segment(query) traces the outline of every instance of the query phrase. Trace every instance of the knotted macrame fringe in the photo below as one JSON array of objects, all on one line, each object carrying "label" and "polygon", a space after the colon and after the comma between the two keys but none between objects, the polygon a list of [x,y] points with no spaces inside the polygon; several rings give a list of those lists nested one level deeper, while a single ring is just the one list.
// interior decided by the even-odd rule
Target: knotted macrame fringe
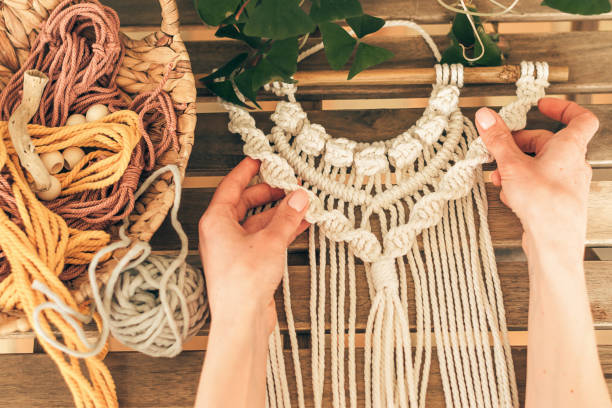
[{"label": "knotted macrame fringe", "polygon": [[[243,136],[245,154],[262,162],[260,173],[263,181],[287,192],[302,188],[312,200],[305,219],[312,223],[309,236],[312,391],[316,408],[324,405],[324,380],[329,373],[331,386],[331,402],[334,407],[357,406],[356,339],[357,283],[362,262],[371,305],[364,336],[365,407],[425,407],[434,340],[446,407],[518,407],[518,395],[508,336],[502,295],[487,219],[487,200],[481,165],[492,160],[469,118],[465,118],[458,107],[459,91],[463,84],[462,66],[436,65],[437,81],[422,117],[409,130],[386,142],[362,143],[329,136],[321,125],[311,123],[295,99],[296,85],[273,83],[267,88],[289,101],[279,102],[272,118],[275,125],[268,136],[258,129],[248,111],[226,103],[230,116],[229,130]],[[523,62],[521,78],[517,82],[517,100],[499,111],[511,130],[524,128],[528,110],[544,95],[548,73],[547,64]],[[282,350],[282,340],[278,326],[270,340],[267,405],[271,407],[291,407]],[[298,406],[304,407],[304,394],[289,295],[289,276],[286,272],[283,285],[298,393]],[[328,309],[330,326],[329,342],[325,341]],[[330,352],[329,367],[325,367],[327,348]],[[348,318],[345,311],[348,284]]]}]

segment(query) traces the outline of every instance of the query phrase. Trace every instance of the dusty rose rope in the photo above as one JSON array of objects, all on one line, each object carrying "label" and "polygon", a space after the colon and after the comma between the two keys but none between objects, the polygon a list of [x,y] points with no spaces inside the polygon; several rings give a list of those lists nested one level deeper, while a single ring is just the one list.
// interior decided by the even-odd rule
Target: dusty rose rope
[{"label": "dusty rose rope", "polygon": [[[168,66],[161,82],[153,91],[141,93],[130,103],[116,86],[116,80],[124,55],[124,47],[120,40],[118,15],[110,8],[102,5],[95,0],[88,2],[78,2],[67,0],[57,6],[50,15],[33,44],[31,54],[0,94],[0,118],[6,120],[20,101],[24,71],[30,69],[37,69],[46,73],[50,80],[43,94],[40,109],[33,122],[48,126],[62,126],[71,113],[84,113],[92,104],[101,103],[107,105],[112,112],[121,109],[131,109],[139,113],[142,141],[135,149],[128,167],[120,180],[114,185],[102,190],[88,191],[46,202],[47,207],[61,215],[69,226],[80,229],[104,229],[127,216],[133,211],[135,203],[134,194],[143,171],[149,171],[153,169],[158,158],[170,148],[179,149],[176,133],[177,122],[174,103],[163,88],[173,67]],[[9,181],[0,174],[0,207],[9,213],[15,213]],[[60,278],[67,280],[74,278],[85,270],[82,266],[67,265]],[[0,251],[0,281],[9,271],[3,255]],[[159,137],[152,139],[149,132],[159,133]]]}]

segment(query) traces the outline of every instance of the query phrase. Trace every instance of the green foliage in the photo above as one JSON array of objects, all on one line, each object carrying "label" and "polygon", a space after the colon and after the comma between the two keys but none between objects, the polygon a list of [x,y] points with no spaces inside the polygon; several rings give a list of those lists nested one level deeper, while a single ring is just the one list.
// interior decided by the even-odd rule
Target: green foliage
[{"label": "green foliage", "polygon": [[[270,81],[279,80],[291,82],[292,76],[296,71],[300,45],[304,45],[308,36],[318,28],[322,35],[327,59],[332,69],[342,69],[354,53],[354,59],[349,75],[349,79],[361,71],[386,60],[394,56],[390,51],[361,42],[362,38],[379,30],[384,24],[384,20],[364,14],[359,0],[309,0],[310,8],[302,6],[305,0],[223,0],[195,0],[195,6],[202,20],[209,25],[218,26],[215,36],[240,41],[248,46],[248,51],[238,55],[202,80],[205,86],[216,95],[230,102],[250,107],[238,99],[236,88],[247,99],[257,106],[256,98],[261,87]],[[359,39],[354,38],[335,22],[344,20],[352,28]]]},{"label": "green foliage", "polygon": [[201,19],[206,23],[214,26],[218,25],[235,11],[241,1],[239,0],[226,0],[222,1],[216,0],[195,0],[194,2],[197,11]]},{"label": "green foliage", "polygon": [[[451,40],[451,45],[443,52],[441,62],[449,64],[458,63],[468,66],[497,66],[502,64],[503,60],[503,56],[495,40],[490,35],[486,33],[478,16],[472,16],[478,35],[484,46],[484,54],[481,45],[476,36],[467,16],[460,13],[455,16],[451,29],[448,35]],[[464,57],[464,48],[465,54],[470,59],[482,56],[475,61],[470,61]]]},{"label": "green foliage", "polygon": [[567,13],[586,15],[594,15],[606,13],[611,11],[610,0],[543,0],[541,4]]},{"label": "green foliage", "polygon": [[363,14],[362,16],[349,18],[346,20],[348,24],[354,31],[358,38],[362,38],[367,35],[376,32],[384,26],[385,20],[365,14]]},{"label": "green foliage", "polygon": [[314,22],[319,23],[346,19],[347,18],[356,17],[362,15],[363,13],[359,0],[320,0],[320,2],[313,3],[311,8],[310,15]]},{"label": "green foliage", "polygon": [[348,79],[352,78],[358,73],[372,66],[383,62],[393,57],[393,53],[386,49],[361,42],[357,48],[353,65],[349,73]]},{"label": "green foliage", "polygon": [[348,61],[357,42],[357,40],[348,34],[348,32],[337,24],[328,22],[319,24],[319,28],[321,32],[325,49],[327,59],[331,67],[336,70],[341,69]]},{"label": "green foliage", "polygon": [[300,8],[296,0],[263,0],[259,6],[254,8],[244,27],[244,33],[249,36],[268,38],[277,40],[281,40],[305,34],[314,31],[315,25],[311,18]]}]

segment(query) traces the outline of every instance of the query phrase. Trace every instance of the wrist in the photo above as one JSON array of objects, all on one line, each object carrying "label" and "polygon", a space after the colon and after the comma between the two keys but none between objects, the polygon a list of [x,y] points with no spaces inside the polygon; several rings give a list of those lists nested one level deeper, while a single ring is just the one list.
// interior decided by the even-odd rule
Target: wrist
[{"label": "wrist", "polygon": [[230,332],[234,333],[244,329],[248,330],[257,335],[262,335],[267,337],[274,325],[275,321],[271,323],[268,310],[259,303],[242,299],[235,301],[226,298],[221,302],[215,302],[214,308],[211,308],[211,332],[215,331],[215,333],[224,332]]}]

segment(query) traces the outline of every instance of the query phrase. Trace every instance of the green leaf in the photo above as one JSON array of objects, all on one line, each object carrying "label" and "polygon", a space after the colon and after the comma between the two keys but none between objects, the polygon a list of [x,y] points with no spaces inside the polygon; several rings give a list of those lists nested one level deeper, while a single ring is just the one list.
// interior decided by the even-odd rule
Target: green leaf
[{"label": "green leaf", "polygon": [[239,91],[247,98],[253,102],[258,108],[261,108],[259,104],[256,101],[257,93],[260,87],[253,87],[253,68],[249,68],[242,72],[242,73],[235,77],[234,82]]},{"label": "green leaf", "polygon": [[543,0],[541,5],[546,6],[568,13],[584,15],[593,15],[606,13],[611,11],[610,0]]},{"label": "green leaf", "polygon": [[[502,55],[501,51],[495,42],[491,38],[484,30],[482,26],[478,27],[478,32],[484,46],[484,52],[483,56],[473,63],[476,65],[483,66],[498,66],[502,64]],[[480,55],[482,51],[482,48],[477,40],[474,45],[474,58]]]},{"label": "green leaf", "polygon": [[238,26],[239,28],[244,26],[244,24],[240,24],[236,25],[226,25],[220,26],[216,32],[215,31],[215,36],[221,38],[229,38],[239,40],[244,42],[251,47],[256,49],[261,46],[261,41],[259,38],[247,36],[242,33],[237,27]]},{"label": "green leaf", "polygon": [[320,0],[320,4],[313,3],[310,12],[310,16],[314,22],[319,23],[345,19],[362,15],[363,13],[359,0]]},{"label": "green leaf", "polygon": [[255,37],[262,37],[276,40],[280,40],[305,34],[313,31],[316,27],[310,17],[300,8],[295,0],[262,0],[261,4],[254,9],[244,27],[244,34]]},{"label": "green leaf", "polygon": [[352,78],[360,72],[370,67],[378,64],[392,58],[395,55],[390,51],[383,48],[367,44],[362,42],[358,45],[354,61],[349,73],[348,79]]},{"label": "green leaf", "polygon": [[216,82],[212,81],[206,84],[207,88],[216,95],[220,97],[224,100],[234,104],[248,108],[252,108],[241,101],[237,96],[234,90],[232,82],[229,79],[224,81]]},{"label": "green leaf", "polygon": [[347,62],[353,52],[357,40],[350,35],[341,27],[337,24],[333,23],[322,23],[318,25],[322,35],[325,50],[325,54],[331,67],[336,70],[341,69]]},{"label": "green leaf", "polygon": [[235,71],[248,57],[248,53],[241,53],[225,64],[217,70],[201,80],[206,83],[211,82],[215,79],[225,77],[229,77],[231,73]]},{"label": "green leaf", "polygon": [[[473,29],[466,14],[458,13],[455,17],[451,29],[451,33],[457,41],[466,46],[472,46],[476,40],[474,34]],[[480,20],[478,16],[473,16],[474,22],[477,27],[481,26]]]},{"label": "green leaf", "polygon": [[452,64],[459,63],[465,65],[470,65],[468,61],[463,57],[463,51],[461,47],[458,43],[455,43],[450,46],[443,52],[442,57],[440,62],[443,64]]},{"label": "green leaf", "polygon": [[384,26],[385,22],[384,20],[370,15],[365,14],[358,17],[349,18],[346,20],[348,24],[353,30],[358,37],[358,38],[362,38],[367,35],[373,33],[377,31]]},{"label": "green leaf", "polygon": [[204,22],[210,25],[215,26],[219,25],[223,20],[235,12],[241,0],[194,0],[195,6],[199,16]]},{"label": "green leaf", "polygon": [[297,60],[299,51],[298,38],[296,37],[287,39],[274,41],[269,51],[265,54],[264,59],[276,68],[283,79],[288,79],[297,71]]},{"label": "green leaf", "polygon": [[235,77],[234,81],[237,87],[244,96],[253,102],[259,107],[256,101],[257,94],[261,87],[265,84],[275,80],[279,80],[287,82],[293,82],[292,76],[297,69],[298,43],[297,36],[290,39],[275,41],[254,67],[248,68]]}]

